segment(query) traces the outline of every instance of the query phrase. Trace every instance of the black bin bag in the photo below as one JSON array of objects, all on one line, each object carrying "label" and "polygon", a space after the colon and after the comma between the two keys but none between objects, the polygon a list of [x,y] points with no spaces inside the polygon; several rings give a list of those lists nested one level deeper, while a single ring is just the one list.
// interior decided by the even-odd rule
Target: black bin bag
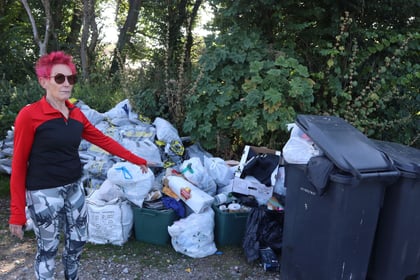
[{"label": "black bin bag", "polygon": [[[285,162],[285,186],[287,190],[286,196],[280,276],[282,280],[310,280],[341,279],[366,280],[367,272],[379,215],[382,205],[386,187],[398,178],[399,173],[387,155],[377,149],[371,140],[354,127],[339,117],[329,116],[297,115],[296,125],[306,133],[323,153],[324,158],[320,157],[307,164],[294,164]],[[318,174],[326,177],[318,178]]]},{"label": "black bin bag", "polygon": [[[252,262],[260,258],[260,249],[269,247],[277,254],[281,254],[283,233],[284,211],[271,210],[265,205],[260,205],[262,206],[252,208],[248,216],[246,224],[246,229],[242,246],[243,248],[248,262]],[[284,204],[284,197],[273,193],[277,200]]]}]

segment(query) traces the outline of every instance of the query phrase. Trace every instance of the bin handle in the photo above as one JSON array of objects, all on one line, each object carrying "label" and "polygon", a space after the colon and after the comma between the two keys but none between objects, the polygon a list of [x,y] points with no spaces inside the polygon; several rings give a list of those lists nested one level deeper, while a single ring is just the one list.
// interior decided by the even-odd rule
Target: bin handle
[{"label": "bin handle", "polygon": [[394,171],[378,172],[362,173],[362,179],[367,179],[376,177],[385,178],[389,178],[394,177],[398,178],[400,174],[400,172],[396,170],[392,170]]},{"label": "bin handle", "polygon": [[343,158],[343,159],[351,169],[350,173],[354,176],[353,183],[355,185],[359,183],[363,179],[362,176],[361,172],[356,168],[345,158]]},{"label": "bin handle", "polygon": [[[360,181],[367,179],[378,177],[383,178],[393,178],[396,180],[400,175],[400,173],[393,164],[391,165],[392,169],[387,171],[381,172],[372,172],[362,173],[357,169],[352,166],[351,163],[344,159],[349,166],[351,167],[351,171],[350,173],[354,176],[353,181],[353,185],[356,185],[360,183]],[[392,183],[395,181],[393,180],[388,183]]]}]

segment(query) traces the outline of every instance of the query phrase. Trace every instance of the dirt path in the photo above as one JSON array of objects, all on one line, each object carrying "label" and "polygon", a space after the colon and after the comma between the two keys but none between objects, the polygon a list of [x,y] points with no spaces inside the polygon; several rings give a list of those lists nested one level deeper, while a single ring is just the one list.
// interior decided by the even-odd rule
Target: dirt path
[{"label": "dirt path", "polygon": [[[132,238],[123,246],[87,244],[82,257],[80,273],[80,280],[101,280],[168,279],[243,279],[252,280],[256,279],[279,280],[279,272],[265,272],[259,262],[247,264],[242,248],[236,247],[219,248],[216,254],[203,258],[191,258],[185,255],[175,252],[171,245],[161,246],[139,242]],[[33,232],[27,232],[23,241],[10,236],[8,229],[9,203],[7,199],[0,199],[0,279],[9,280],[13,279],[24,280],[34,279],[33,268],[33,263],[35,252],[35,240]],[[58,256],[57,259],[56,279],[64,279],[63,270]]]}]

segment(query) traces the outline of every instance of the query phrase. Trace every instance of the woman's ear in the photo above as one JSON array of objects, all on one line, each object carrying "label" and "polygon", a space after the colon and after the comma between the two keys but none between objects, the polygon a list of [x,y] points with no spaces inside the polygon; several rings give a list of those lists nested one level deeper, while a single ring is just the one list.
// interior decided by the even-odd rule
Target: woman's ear
[{"label": "woman's ear", "polygon": [[47,83],[47,81],[48,83],[47,78],[43,77],[39,77],[38,80],[38,81],[42,88],[46,89]]}]

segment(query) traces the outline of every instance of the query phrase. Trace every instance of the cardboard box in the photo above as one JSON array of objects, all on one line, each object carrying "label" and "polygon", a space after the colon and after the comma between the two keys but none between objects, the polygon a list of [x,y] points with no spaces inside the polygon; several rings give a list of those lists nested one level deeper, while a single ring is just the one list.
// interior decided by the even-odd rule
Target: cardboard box
[{"label": "cardboard box", "polygon": [[242,179],[238,177],[234,177],[232,184],[232,192],[240,193],[241,194],[254,196],[258,202],[263,203],[267,202],[272,196],[274,188],[273,186],[269,186],[269,187],[256,181],[252,181],[247,179]]},{"label": "cardboard box", "polygon": [[148,243],[159,245],[164,245],[170,243],[170,236],[168,232],[168,226],[170,226],[179,218],[176,214],[173,209],[163,210],[159,210],[144,208],[137,207],[133,207],[134,221],[134,232],[136,240]]},{"label": "cardboard box", "polygon": [[[242,194],[254,196],[261,204],[269,200],[272,196],[275,183],[275,178],[277,178],[278,167],[281,163],[282,159],[281,152],[263,147],[248,146],[247,144],[244,149],[239,165],[232,183],[232,191]],[[272,185],[268,186],[258,181],[257,179],[253,180],[246,179],[241,177],[244,168],[252,157],[252,155],[258,155],[260,154],[272,154],[278,156],[278,165],[273,171],[271,175],[272,181],[271,179]]]}]

